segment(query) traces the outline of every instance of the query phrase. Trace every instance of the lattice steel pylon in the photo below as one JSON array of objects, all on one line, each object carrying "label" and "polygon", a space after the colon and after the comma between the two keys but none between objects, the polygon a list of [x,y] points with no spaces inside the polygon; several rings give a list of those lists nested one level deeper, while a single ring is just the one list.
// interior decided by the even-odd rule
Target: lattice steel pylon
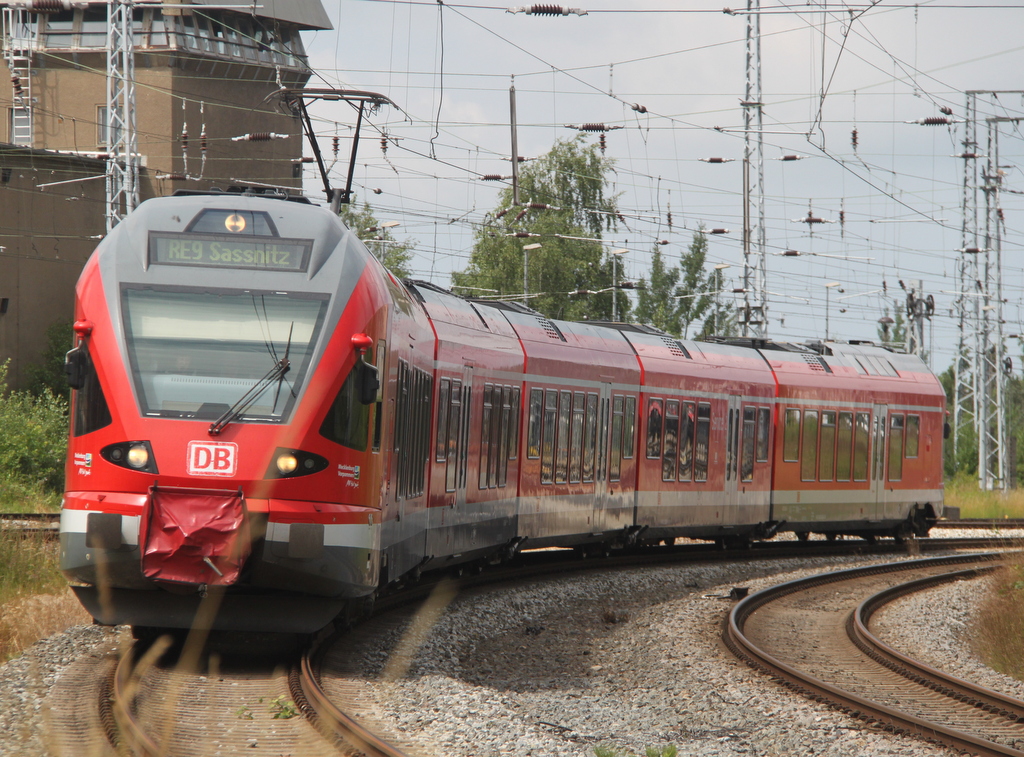
[{"label": "lattice steel pylon", "polygon": [[13,94],[13,107],[11,115],[11,128],[10,141],[14,144],[32,147],[34,140],[34,102],[32,92],[32,57],[35,52],[38,33],[38,19],[37,15],[17,6],[4,6],[3,11],[4,37],[3,44],[5,61],[10,71]]},{"label": "lattice steel pylon", "polygon": [[139,204],[137,136],[135,114],[135,78],[133,24],[134,0],[108,0],[107,79],[107,126],[108,156],[106,168],[106,228],[108,232]]},{"label": "lattice steel pylon", "polygon": [[[1020,92],[967,91],[966,116],[963,158],[965,162],[963,197],[962,247],[960,251],[956,307],[959,330],[959,343],[954,369],[954,454],[959,462],[970,429],[977,444],[977,477],[982,490],[1003,489],[1010,487],[1005,404],[1006,380],[1002,280],[1002,213],[999,196],[1003,174],[999,166],[999,131],[1001,123],[1020,122],[1020,118],[990,117],[984,119],[987,131],[986,155],[978,153],[978,99],[980,95],[996,98],[1001,94],[1024,94]],[[982,227],[979,194],[984,195],[984,223]],[[983,172],[978,172],[980,159],[986,160]]]},{"label": "lattice steel pylon", "polygon": [[766,246],[765,226],[762,92],[760,42],[760,0],[747,0],[746,59],[746,76],[745,97],[742,103],[744,110],[743,216],[744,229],[743,240],[744,268],[743,276],[744,304],[740,319],[744,336],[767,337]]}]

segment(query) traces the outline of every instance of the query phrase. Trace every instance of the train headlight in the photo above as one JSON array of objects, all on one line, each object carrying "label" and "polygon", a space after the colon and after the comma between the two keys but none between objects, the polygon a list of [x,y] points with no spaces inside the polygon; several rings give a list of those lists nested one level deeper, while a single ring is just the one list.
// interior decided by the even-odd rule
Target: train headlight
[{"label": "train headlight", "polygon": [[150,456],[149,451],[145,445],[139,444],[133,444],[128,448],[126,458],[128,465],[137,470],[145,469],[148,465]]},{"label": "train headlight", "polygon": [[285,452],[280,454],[276,458],[276,466],[279,473],[283,476],[288,476],[295,472],[298,466],[298,461],[295,455],[290,452]]},{"label": "train headlight", "polygon": [[292,448],[277,448],[274,453],[265,475],[265,479],[277,479],[298,477],[313,474],[325,470],[328,466],[328,460],[321,455]]},{"label": "train headlight", "polygon": [[157,463],[149,441],[127,441],[109,445],[100,449],[100,456],[108,462],[119,467],[134,471],[154,474],[158,473]]}]

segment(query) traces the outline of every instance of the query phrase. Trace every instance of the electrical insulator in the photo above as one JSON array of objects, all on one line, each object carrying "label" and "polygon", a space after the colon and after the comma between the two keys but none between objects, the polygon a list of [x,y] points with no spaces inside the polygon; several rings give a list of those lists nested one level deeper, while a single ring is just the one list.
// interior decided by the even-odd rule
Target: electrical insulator
[{"label": "electrical insulator", "polygon": [[724,228],[712,228],[708,233],[716,235],[725,234],[729,233],[729,230]]},{"label": "electrical insulator", "polygon": [[845,223],[845,211],[840,209],[839,214],[839,222],[842,227]]},{"label": "electrical insulator", "polygon": [[939,108],[941,113],[948,116],[953,116],[953,109],[947,106],[943,106]]},{"label": "electrical insulator", "polygon": [[75,6],[81,6],[81,3],[72,3],[68,0],[31,0],[28,4],[28,10],[38,13],[56,13],[70,10]]},{"label": "electrical insulator", "polygon": [[231,137],[232,141],[252,141],[256,142],[261,141],[270,141],[276,139],[282,139],[289,138],[290,135],[270,132],[257,132],[253,133],[249,133],[236,137]]},{"label": "electrical insulator", "polygon": [[599,147],[603,155],[605,153],[607,144],[606,143],[606,134],[602,132],[599,136]]},{"label": "electrical insulator", "polygon": [[509,208],[505,208],[501,210],[495,215],[496,220],[501,218],[508,213],[510,209]]},{"label": "electrical insulator", "polygon": [[23,93],[23,89],[20,83],[20,76],[16,74],[11,76],[11,80],[13,87],[15,95],[20,97]]},{"label": "electrical insulator", "polygon": [[187,129],[183,129],[180,139],[181,139],[181,144],[183,152],[187,152],[188,148],[188,134]]},{"label": "electrical insulator", "polygon": [[1004,212],[1002,208],[1000,207],[1001,208],[997,208],[997,215],[1000,222],[1005,222]]},{"label": "electrical insulator", "polygon": [[588,132],[605,132],[609,129],[604,123],[586,123],[579,126],[579,131]]},{"label": "electrical insulator", "polygon": [[858,145],[858,131],[855,127],[851,133],[851,144],[854,150],[856,150]]},{"label": "electrical insulator", "polygon": [[948,125],[952,123],[950,119],[945,117],[928,117],[914,122],[920,125]]},{"label": "electrical insulator", "polygon": [[554,209],[558,208],[553,208],[547,204],[541,203],[528,203],[526,208],[533,209],[543,210]]},{"label": "electrical insulator", "polygon": [[514,217],[513,223],[517,222],[523,218],[527,213],[528,212],[528,208],[524,208],[523,210],[519,212],[515,218]]},{"label": "electrical insulator", "polygon": [[527,15],[552,16],[567,16],[571,14],[579,16],[587,15],[587,11],[580,8],[566,8],[558,5],[539,4],[530,6],[523,6],[508,8],[506,12],[516,14],[521,12]]},{"label": "electrical insulator", "polygon": [[632,109],[637,112],[643,114],[648,112],[646,107],[642,105],[638,104],[632,104]]},{"label": "electrical insulator", "polygon": [[207,134],[204,123],[200,136],[200,143],[201,151],[205,156],[208,146]]},{"label": "electrical insulator", "polygon": [[379,195],[384,191],[380,188],[373,188],[372,191],[375,194]]},{"label": "electrical insulator", "polygon": [[339,151],[339,142],[340,138],[337,136],[332,137],[332,151],[336,159]]},{"label": "electrical insulator", "polygon": [[386,136],[382,136],[380,139],[380,145],[382,153],[386,154],[388,147],[388,140]]},{"label": "electrical insulator", "polygon": [[672,213],[669,211],[667,214],[667,224],[670,229],[673,227],[673,220]]},{"label": "electrical insulator", "polygon": [[501,181],[504,177],[499,174],[487,174],[480,177],[482,181]]}]

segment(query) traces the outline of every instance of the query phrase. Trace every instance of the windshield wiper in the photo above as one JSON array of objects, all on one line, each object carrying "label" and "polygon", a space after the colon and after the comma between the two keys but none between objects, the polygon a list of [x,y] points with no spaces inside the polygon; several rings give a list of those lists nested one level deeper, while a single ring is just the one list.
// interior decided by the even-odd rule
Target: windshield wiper
[{"label": "windshield wiper", "polygon": [[[231,406],[225,413],[212,423],[206,433],[216,437],[232,421],[244,413],[274,381],[278,382],[278,390],[273,396],[273,406],[271,413],[278,408],[278,398],[281,394],[281,386],[285,379],[285,375],[293,365],[287,358],[292,349],[292,332],[296,329],[294,320],[288,330],[288,341],[285,347],[285,357],[273,364],[273,368],[266,372],[261,379],[251,386],[247,392],[240,397],[238,402]],[[271,355],[275,356],[271,350]]]},{"label": "windshield wiper", "polygon": [[290,363],[286,352],[285,356],[279,361],[260,379],[230,408],[212,423],[208,430],[209,436],[217,436],[226,427],[248,409],[265,390],[276,381],[281,381],[290,368]]}]

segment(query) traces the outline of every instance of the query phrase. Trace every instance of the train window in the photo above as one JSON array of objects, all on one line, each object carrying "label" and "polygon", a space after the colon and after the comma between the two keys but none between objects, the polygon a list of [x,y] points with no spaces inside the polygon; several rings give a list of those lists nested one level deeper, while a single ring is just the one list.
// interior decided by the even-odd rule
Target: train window
[{"label": "train window", "polygon": [[771,408],[758,408],[756,458],[756,462],[767,462],[769,459],[771,423]]},{"label": "train window", "polygon": [[908,458],[917,458],[919,453],[920,416],[916,415],[908,415],[906,421],[906,441],[905,456]]},{"label": "train window", "polygon": [[435,458],[438,463],[446,460],[447,455],[448,435],[449,401],[451,381],[448,377],[440,379],[437,412],[437,420],[435,446]]},{"label": "train window", "polygon": [[539,459],[541,454],[541,432],[543,412],[543,391],[538,388],[533,388],[530,393],[527,448],[526,453],[528,459]]},{"label": "train window", "polygon": [[521,391],[519,387],[513,387],[511,397],[511,411],[510,422],[508,430],[508,460],[516,460],[518,457],[519,435],[520,403],[520,397]]},{"label": "train window", "polygon": [[600,412],[597,439],[598,441],[598,456],[596,474],[597,480],[603,480],[605,476],[607,468],[608,441],[609,427],[609,399],[606,397],[600,400]]},{"label": "train window", "polygon": [[678,481],[691,481],[693,452],[693,438],[695,423],[695,402],[684,402],[680,420],[679,451]]},{"label": "train window", "polygon": [[482,419],[479,454],[478,489],[488,489],[489,481],[489,473],[492,448],[491,444],[492,432],[493,401],[492,396],[494,386],[487,382],[484,386]]},{"label": "train window", "polygon": [[561,391],[560,396],[558,421],[557,454],[555,472],[555,483],[565,483],[567,479],[569,444],[569,435],[572,391]]},{"label": "train window", "polygon": [[855,481],[867,481],[870,441],[870,414],[865,412],[857,412],[856,419],[854,440],[853,473]]},{"label": "train window", "polygon": [[663,407],[663,400],[659,398],[650,398],[648,406],[647,433],[647,459],[657,459],[661,457],[662,423]]},{"label": "train window", "polygon": [[112,419],[105,396],[93,363],[89,355],[87,345],[83,342],[78,348],[84,356],[84,384],[74,392],[74,406],[73,435],[77,437],[93,432],[110,424]]},{"label": "train window", "polygon": [[798,409],[786,409],[785,421],[783,449],[783,458],[785,462],[795,462],[799,461],[799,450],[800,412]]},{"label": "train window", "polygon": [[835,472],[837,481],[849,481],[851,474],[851,462],[853,435],[853,412],[839,412],[838,419],[837,450]]},{"label": "train window", "polygon": [[752,481],[754,472],[756,420],[756,407],[749,406],[743,408],[743,427],[741,449],[740,477],[742,481]]},{"label": "train window", "polygon": [[552,483],[554,475],[555,439],[556,421],[558,406],[558,391],[550,389],[545,391],[545,403],[543,417],[543,440],[541,470],[541,483]]},{"label": "train window", "polygon": [[450,401],[447,444],[446,491],[455,491],[457,487],[460,457],[459,453],[461,436],[463,397],[462,392],[463,388],[461,380],[452,380],[450,395]]},{"label": "train window", "polygon": [[732,480],[733,473],[734,435],[734,426],[733,422],[734,416],[734,409],[730,407],[728,412],[727,429],[726,458],[725,475],[727,481]]},{"label": "train window", "polygon": [[569,467],[569,483],[580,483],[582,478],[583,435],[586,399],[584,392],[575,392],[573,397]]},{"label": "train window", "polygon": [[506,486],[509,449],[509,433],[512,414],[511,397],[512,388],[504,385],[501,392],[501,420],[499,432],[499,439],[496,447],[498,451],[495,462],[496,468],[496,485],[502,487]]},{"label": "train window", "polygon": [[624,459],[632,459],[634,455],[635,445],[636,398],[628,395],[625,400],[623,443],[623,451],[622,455]]},{"label": "train window", "polygon": [[708,475],[709,445],[710,440],[711,408],[710,403],[698,403],[694,457],[694,480],[700,482],[707,481]]},{"label": "train window", "polygon": [[900,414],[892,414],[890,418],[889,451],[888,481],[900,481],[902,477],[904,430],[904,416]]},{"label": "train window", "polygon": [[803,415],[802,434],[801,481],[811,481],[815,480],[817,464],[818,425],[818,411],[812,410],[805,410]]},{"label": "train window", "polygon": [[394,451],[398,460],[397,475],[397,497],[402,498],[413,498],[423,494],[425,479],[425,468],[429,455],[430,427],[430,404],[432,400],[432,377],[421,370],[410,367],[404,360],[399,360]]},{"label": "train window", "polygon": [[374,405],[373,437],[372,452],[380,452],[382,441],[382,429],[384,386],[386,379],[386,340],[378,340],[376,358],[376,365],[379,378],[377,396]]},{"label": "train window", "polygon": [[458,488],[464,489],[467,483],[470,427],[472,404],[472,386],[467,383],[462,388],[462,406],[464,416],[460,428],[458,470]]},{"label": "train window", "polygon": [[675,481],[677,473],[677,461],[679,426],[679,416],[680,402],[676,400],[668,400],[665,405],[664,430],[664,439],[662,463],[662,481]]},{"label": "train window", "polygon": [[359,400],[357,388],[359,372],[354,365],[327,412],[319,430],[322,436],[336,443],[354,450],[365,451],[368,439],[370,406],[362,404]]},{"label": "train window", "polygon": [[834,475],[836,432],[836,413],[832,411],[823,411],[821,416],[820,449],[818,480],[823,481],[832,481]]},{"label": "train window", "polygon": [[614,395],[612,402],[612,418],[611,443],[609,465],[609,481],[619,481],[621,471],[623,422],[624,404],[622,395]]},{"label": "train window", "polygon": [[582,477],[584,482],[593,482],[595,474],[595,460],[597,444],[598,398],[597,393],[588,393],[586,399],[583,466]]}]

